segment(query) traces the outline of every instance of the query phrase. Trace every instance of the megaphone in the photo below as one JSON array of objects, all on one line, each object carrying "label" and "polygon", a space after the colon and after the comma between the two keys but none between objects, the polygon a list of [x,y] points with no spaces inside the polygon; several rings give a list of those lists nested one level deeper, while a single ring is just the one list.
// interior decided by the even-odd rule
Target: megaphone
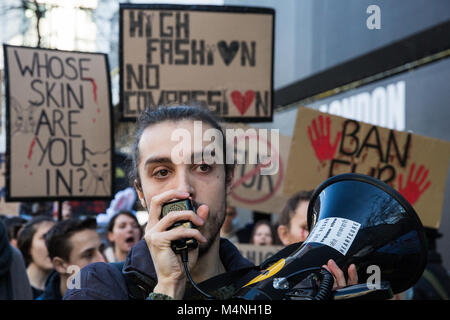
[{"label": "megaphone", "polygon": [[294,295],[300,283],[313,273],[317,274],[329,259],[333,259],[345,274],[350,264],[355,264],[360,284],[366,283],[372,274],[369,270],[376,270],[380,272],[379,279],[390,286],[390,290],[395,294],[406,290],[416,283],[425,269],[427,253],[425,236],[421,222],[413,208],[402,195],[390,186],[374,178],[365,175],[350,173],[335,176],[326,180],[315,190],[309,203],[307,220],[310,233],[307,239],[293,252],[275,262],[237,291],[234,297],[238,299],[259,300],[281,300]]}]

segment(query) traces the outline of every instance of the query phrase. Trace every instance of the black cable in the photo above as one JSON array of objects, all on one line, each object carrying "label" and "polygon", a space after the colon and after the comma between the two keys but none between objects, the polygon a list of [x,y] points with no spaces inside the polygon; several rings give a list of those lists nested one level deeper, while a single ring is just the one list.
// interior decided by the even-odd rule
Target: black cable
[{"label": "black cable", "polygon": [[188,266],[188,251],[189,250],[185,249],[181,251],[181,255],[184,266],[185,271],[189,281],[190,281],[191,284],[198,292],[209,300],[214,300],[214,297],[205,292],[199,288],[195,282],[193,280],[190,274]]},{"label": "black cable", "polygon": [[320,271],[320,275],[321,281],[319,286],[318,291],[314,296],[309,296],[314,300],[330,300],[332,296],[332,290],[334,282],[334,276],[324,268],[320,267],[312,267],[297,271],[285,277],[283,281],[289,283],[289,279],[295,278],[305,273],[309,273],[311,274]]},{"label": "black cable", "polygon": [[334,282],[334,278],[332,274],[327,270],[323,267],[320,273],[322,277],[318,292],[313,299],[316,300],[330,300],[332,295],[332,290]]}]

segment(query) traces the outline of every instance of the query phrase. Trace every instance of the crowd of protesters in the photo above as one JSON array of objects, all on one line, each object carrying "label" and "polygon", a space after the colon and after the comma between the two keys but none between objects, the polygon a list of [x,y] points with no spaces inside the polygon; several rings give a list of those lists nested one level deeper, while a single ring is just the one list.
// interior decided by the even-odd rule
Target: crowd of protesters
[{"label": "crowd of protesters", "polygon": [[[61,300],[73,276],[83,267],[93,262],[117,262],[124,261],[129,251],[144,236],[144,226],[140,225],[130,199],[125,206],[117,207],[107,220],[99,218],[107,214],[93,215],[72,216],[72,208],[68,202],[64,202],[63,209],[64,213],[60,222],[50,211],[41,211],[46,205],[36,205],[39,210],[38,215],[31,214],[16,216],[0,215],[0,299],[12,299]],[[307,208],[313,191],[302,191],[293,195],[288,201],[275,222],[270,222],[270,216],[260,218],[249,225],[239,228],[235,222],[238,217],[238,210],[231,206],[227,207],[225,220],[221,229],[221,236],[236,244],[243,243],[268,246],[273,245],[281,245],[285,246],[298,242],[304,242],[308,236],[307,217]],[[441,235],[436,231],[427,228],[426,232],[431,252],[425,278],[421,278],[414,291],[410,290],[400,295],[396,295],[396,299],[448,299],[449,280],[440,257],[436,250],[436,239]],[[110,205],[119,202],[124,203],[124,198],[116,198]],[[247,237],[237,235],[245,233]],[[134,193],[128,189],[127,194]],[[105,232],[101,232],[104,225]],[[437,277],[435,281],[431,277]]]},{"label": "crowd of protesters", "polygon": [[72,277],[83,267],[94,262],[115,262],[124,260],[130,248],[136,244],[143,236],[143,229],[139,224],[134,211],[130,208],[121,210],[113,215],[108,221],[106,235],[102,239],[101,225],[97,221],[95,214],[73,216],[70,204],[66,201],[63,205],[63,213],[59,220],[54,216],[52,210],[42,210],[46,205],[39,204],[35,207],[40,209],[24,215],[14,216],[0,215],[0,299],[14,299],[61,300]]}]

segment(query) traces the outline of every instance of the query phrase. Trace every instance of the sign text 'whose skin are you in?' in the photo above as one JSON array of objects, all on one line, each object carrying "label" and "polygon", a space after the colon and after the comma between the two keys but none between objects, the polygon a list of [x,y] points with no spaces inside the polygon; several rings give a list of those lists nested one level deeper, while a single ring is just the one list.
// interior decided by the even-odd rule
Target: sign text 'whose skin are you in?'
[{"label": "sign text 'whose skin are you in?'", "polygon": [[107,198],[112,196],[112,165],[111,104],[107,60],[105,54],[74,52],[11,46],[5,46],[5,52],[7,73],[8,129],[7,136],[9,155],[7,174],[8,197],[12,199],[59,198]]}]

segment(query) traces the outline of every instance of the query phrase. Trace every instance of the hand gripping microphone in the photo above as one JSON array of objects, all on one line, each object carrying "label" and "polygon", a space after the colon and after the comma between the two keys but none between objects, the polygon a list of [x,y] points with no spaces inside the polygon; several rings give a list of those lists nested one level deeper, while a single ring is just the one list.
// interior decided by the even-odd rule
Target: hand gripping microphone
[{"label": "hand gripping microphone", "polygon": [[[198,247],[198,242],[194,239],[179,239],[171,241],[171,248],[176,254],[180,254],[183,262],[184,267],[187,277],[194,289],[198,290],[197,291],[208,299],[213,299],[213,297],[200,289],[192,278],[189,271],[188,264],[188,252],[190,249],[194,249]],[[196,213],[193,203],[190,199],[185,199],[181,200],[176,200],[165,203],[162,207],[161,218],[168,214],[169,212],[178,211],[192,211]],[[187,220],[182,220],[174,223],[168,230],[178,227],[191,228],[195,228],[191,221]]]},{"label": "hand gripping microphone", "polygon": [[[194,211],[195,213],[194,207],[190,199],[186,199],[182,200],[177,200],[166,203],[162,207],[161,218],[165,216],[170,212],[177,211]],[[174,252],[178,254],[184,250],[197,248],[198,242],[194,239],[178,239],[180,240],[175,240],[171,242],[171,247]],[[195,228],[191,221],[187,220],[178,221],[171,226],[168,230],[181,226],[187,228]]]}]

